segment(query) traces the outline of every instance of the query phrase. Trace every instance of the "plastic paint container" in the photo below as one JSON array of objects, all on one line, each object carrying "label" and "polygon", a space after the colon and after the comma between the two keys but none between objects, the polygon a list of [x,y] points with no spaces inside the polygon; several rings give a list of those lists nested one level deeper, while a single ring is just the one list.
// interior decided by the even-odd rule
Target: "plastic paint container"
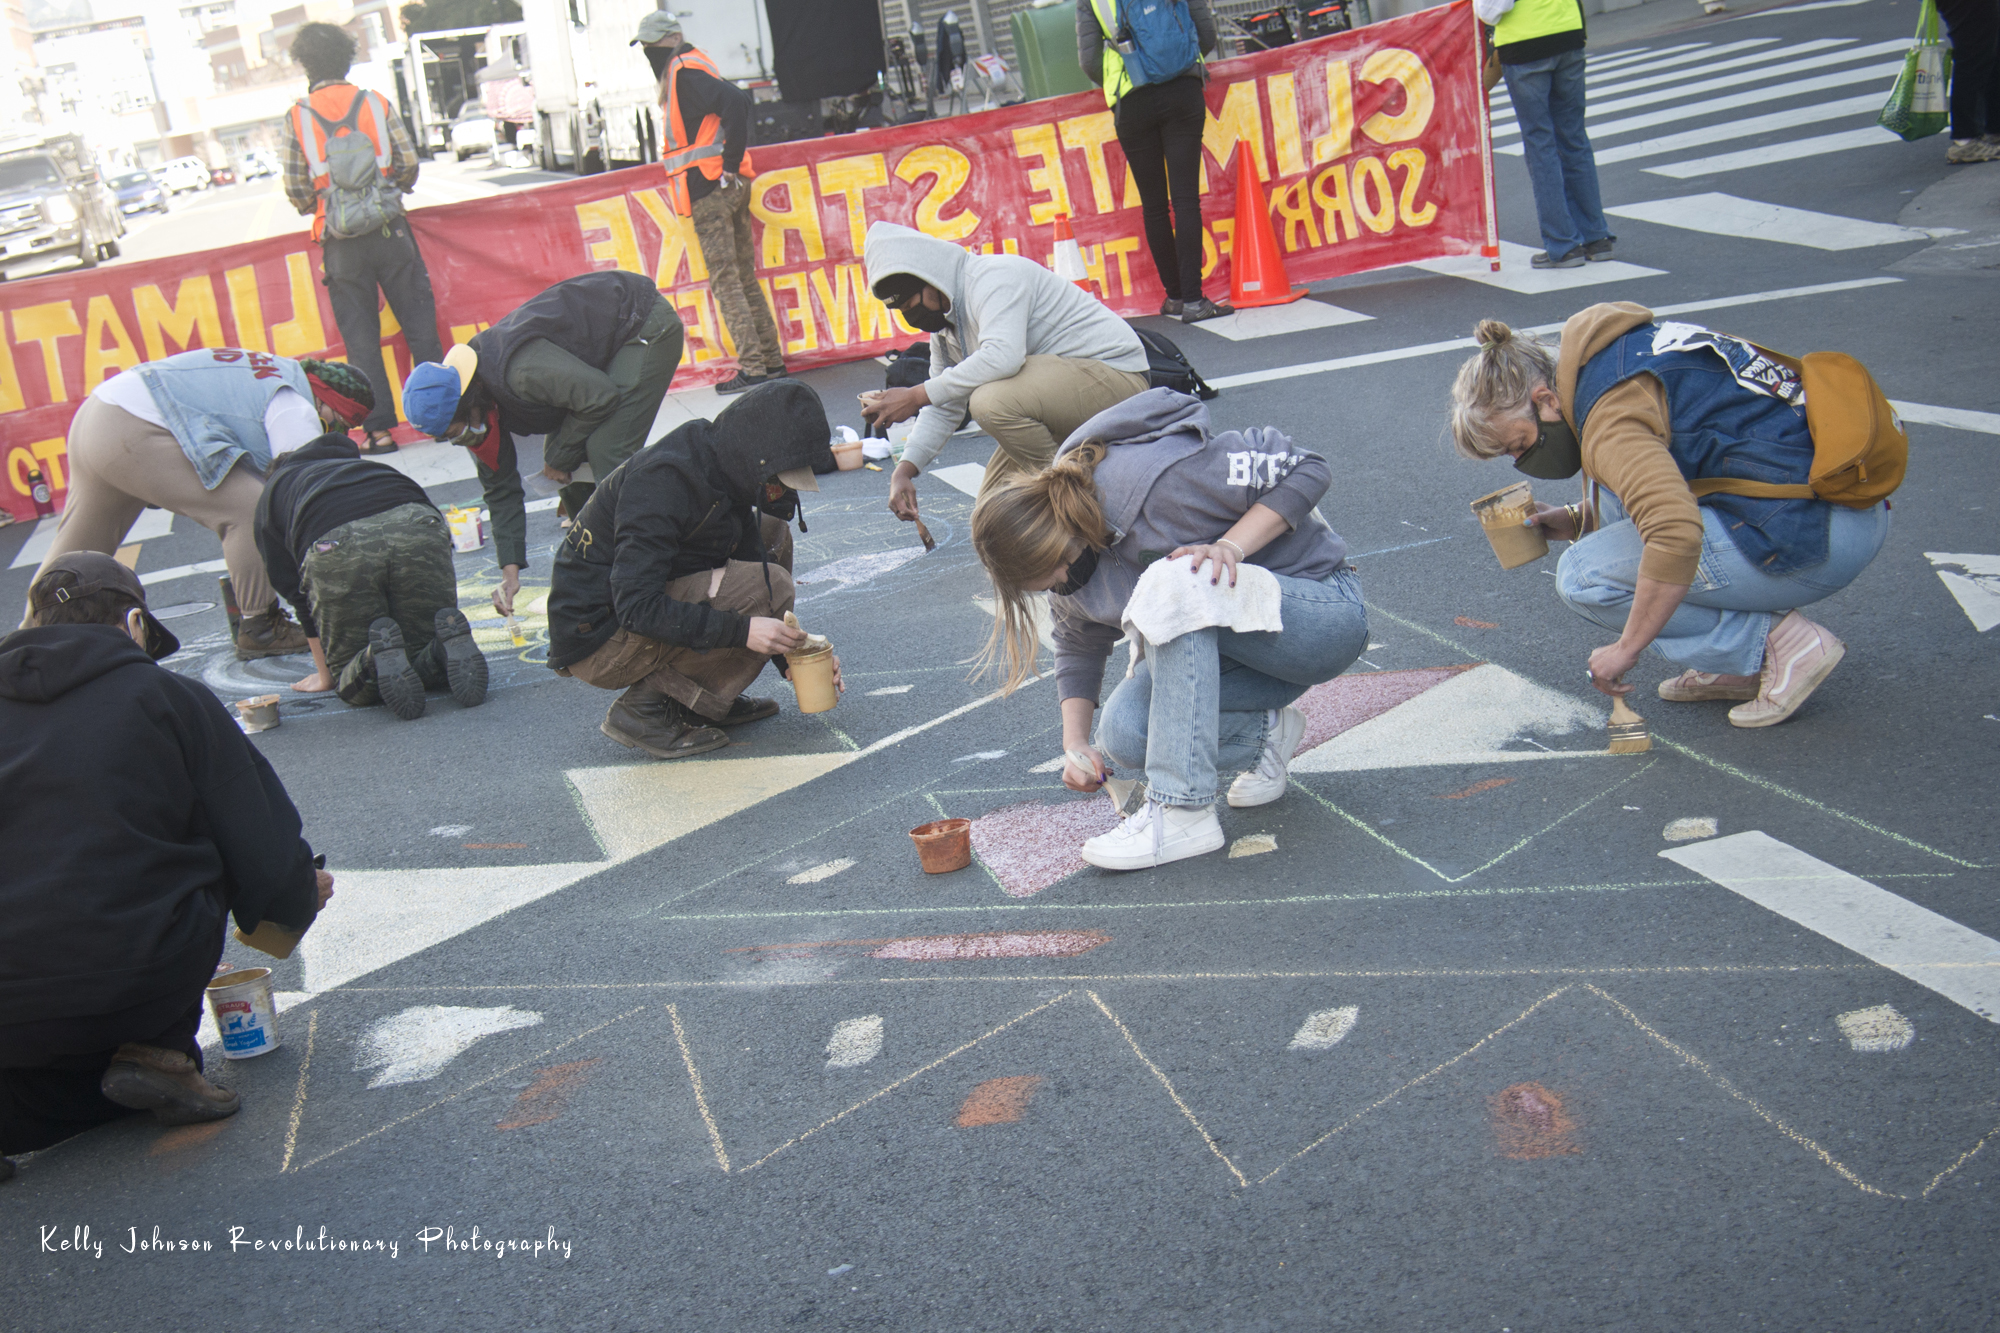
[{"label": "plastic paint container", "polygon": [[280,1043],[277,1027],[270,968],[256,967],[229,972],[213,978],[206,989],[209,1004],[222,1038],[225,1057],[232,1060],[253,1058],[277,1049]]},{"label": "plastic paint container", "polygon": [[862,442],[858,439],[852,442],[840,442],[832,445],[832,452],[839,470],[844,471],[859,469],[865,460]]},{"label": "plastic paint container", "polygon": [[817,713],[832,710],[838,701],[834,681],[833,652],[829,645],[813,651],[787,654],[789,677],[794,688],[801,713]]},{"label": "plastic paint container", "polygon": [[481,511],[477,509],[460,509],[455,507],[446,510],[444,515],[448,524],[454,552],[464,553],[480,549],[484,544],[484,536]]},{"label": "plastic paint container", "polygon": [[1512,569],[1532,562],[1545,556],[1549,549],[1545,532],[1538,526],[1525,526],[1525,520],[1534,509],[1531,486],[1521,481],[1470,502],[1471,506],[1503,569]]},{"label": "plastic paint container", "polygon": [[971,820],[963,818],[948,818],[923,824],[911,830],[910,835],[917,848],[923,870],[928,874],[946,873],[966,868],[971,862],[970,830]]},{"label": "plastic paint container", "polygon": [[247,733],[263,732],[280,726],[279,706],[280,695],[270,694],[237,701],[235,705],[239,715],[241,729]]}]

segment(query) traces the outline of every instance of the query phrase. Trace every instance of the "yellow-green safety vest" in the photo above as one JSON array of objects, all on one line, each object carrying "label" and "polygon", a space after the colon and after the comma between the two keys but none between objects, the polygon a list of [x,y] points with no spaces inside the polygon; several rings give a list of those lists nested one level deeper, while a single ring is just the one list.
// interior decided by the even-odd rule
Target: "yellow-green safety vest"
[{"label": "yellow-green safety vest", "polygon": [[1581,28],[1584,21],[1578,0],[1518,0],[1513,8],[1503,15],[1494,28],[1494,44],[1502,47]]},{"label": "yellow-green safety vest", "polygon": [[1132,81],[1126,71],[1122,57],[1115,47],[1116,17],[1116,0],[1090,0],[1104,36],[1102,55],[1102,87],[1108,105],[1115,106],[1119,99],[1132,88]]}]

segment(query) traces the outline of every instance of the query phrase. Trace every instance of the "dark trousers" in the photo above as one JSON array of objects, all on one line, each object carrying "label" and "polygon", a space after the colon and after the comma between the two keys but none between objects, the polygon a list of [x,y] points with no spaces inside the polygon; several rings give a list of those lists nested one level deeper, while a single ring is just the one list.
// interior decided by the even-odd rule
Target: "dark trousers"
[{"label": "dark trousers", "polygon": [[1116,134],[1132,172],[1141,202],[1145,236],[1160,280],[1169,298],[1189,302],[1202,299],[1201,273],[1203,245],[1199,183],[1205,104],[1201,79],[1191,74],[1162,83],[1135,87],[1122,96],[1115,110]]},{"label": "dark trousers", "polygon": [[2000,132],[2000,5],[1993,0],[1941,0],[1937,6],[1949,32],[1953,52],[1950,91],[1950,137],[1957,141]]},{"label": "dark trousers", "polygon": [[362,424],[370,431],[386,430],[396,422],[395,401],[381,350],[380,302],[384,296],[405,336],[414,362],[441,361],[443,353],[438,333],[434,296],[427,268],[405,220],[398,220],[381,232],[345,239],[327,238],[323,247],[323,264],[333,312],[349,361],[366,375],[374,392],[375,406]]}]

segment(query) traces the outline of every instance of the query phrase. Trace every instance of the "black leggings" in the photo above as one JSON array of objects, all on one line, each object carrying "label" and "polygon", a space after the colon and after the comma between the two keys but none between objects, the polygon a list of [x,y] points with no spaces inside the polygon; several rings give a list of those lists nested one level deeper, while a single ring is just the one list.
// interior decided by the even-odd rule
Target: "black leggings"
[{"label": "black leggings", "polygon": [[1950,137],[1956,140],[1976,138],[1984,134],[2000,133],[2000,5],[1993,0],[1940,0],[1938,7],[1948,29],[1953,51],[1953,66],[1950,89]]},{"label": "black leggings", "polygon": [[1191,302],[1201,299],[1202,229],[1199,187],[1201,140],[1206,110],[1202,81],[1197,75],[1183,75],[1164,83],[1132,87],[1117,104],[1115,115],[1116,134],[1132,171],[1141,202],[1146,239],[1159,277],[1169,299]]}]

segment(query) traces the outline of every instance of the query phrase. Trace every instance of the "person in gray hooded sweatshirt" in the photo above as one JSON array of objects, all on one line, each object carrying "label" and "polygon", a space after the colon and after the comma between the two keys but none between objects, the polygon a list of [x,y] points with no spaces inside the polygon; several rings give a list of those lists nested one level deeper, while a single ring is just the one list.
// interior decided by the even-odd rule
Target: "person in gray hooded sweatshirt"
[{"label": "person in gray hooded sweatshirt", "polygon": [[[1291,704],[1309,688],[1341,673],[1367,645],[1366,623],[1357,574],[1345,560],[1346,546],[1315,508],[1332,479],[1326,461],[1270,427],[1211,435],[1206,406],[1194,398],[1162,387],[1136,396],[1088,420],[1065,442],[1053,466],[980,502],[972,518],[973,543],[999,594],[987,661],[1005,660],[1005,691],[1019,686],[1035,668],[1037,637],[1027,598],[1048,591],[1069,788],[1094,792],[1115,769],[1145,772],[1149,799],[1117,828],[1083,844],[1083,860],[1106,869],[1141,869],[1218,850],[1225,842],[1214,808],[1220,769],[1243,769],[1227,794],[1232,807],[1267,805],[1285,793],[1289,763],[1305,735],[1305,717]],[[1189,557],[1192,576],[1235,585],[1239,563],[1260,565],[1277,578],[1282,630],[1245,633],[1211,624],[1153,644],[1107,702],[1091,736],[1106,664],[1143,569],[1161,557]]]},{"label": "person in gray hooded sweatshirt", "polygon": [[877,431],[915,415],[917,423],[891,479],[889,508],[906,522],[918,518],[915,477],[936,458],[947,439],[970,415],[996,443],[980,490],[981,502],[1000,485],[1049,466],[1060,441],[1095,414],[1148,389],[1148,356],[1133,328],[1084,291],[1033,260],[1011,255],[971,256],[960,246],[893,223],[875,222],[866,233],[865,260],[871,291],[911,325],[930,334],[930,375],[924,385],[887,391],[875,399],[867,414]]}]

